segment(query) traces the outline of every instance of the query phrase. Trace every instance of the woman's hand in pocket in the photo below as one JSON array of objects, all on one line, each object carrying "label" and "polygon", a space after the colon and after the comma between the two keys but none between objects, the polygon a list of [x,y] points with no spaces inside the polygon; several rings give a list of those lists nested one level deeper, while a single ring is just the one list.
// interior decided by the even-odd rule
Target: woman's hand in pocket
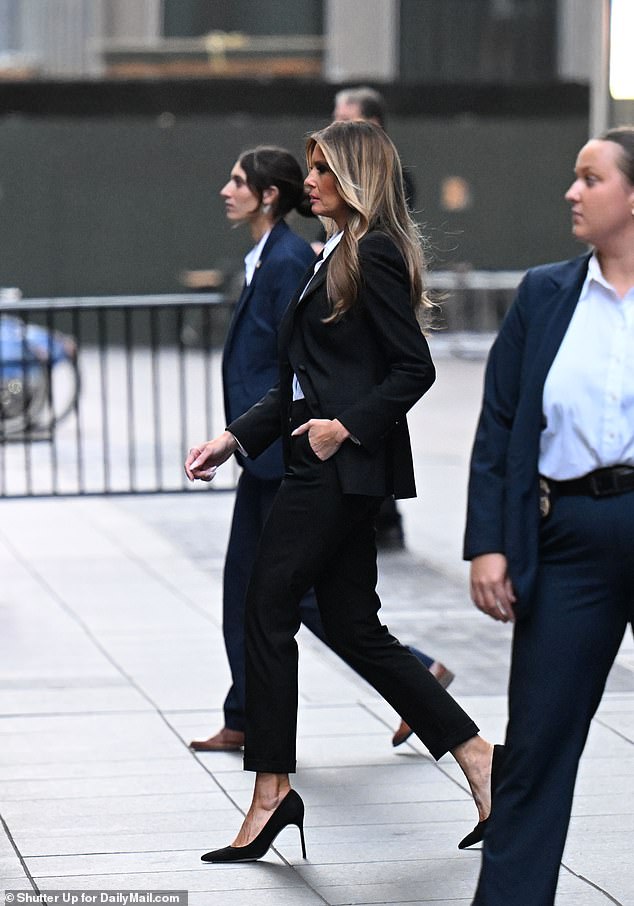
[{"label": "woman's hand in pocket", "polygon": [[336,419],[311,419],[299,426],[293,431],[291,436],[298,436],[307,432],[310,446],[318,459],[325,461],[332,457],[338,450],[343,443],[350,435],[347,429]]}]

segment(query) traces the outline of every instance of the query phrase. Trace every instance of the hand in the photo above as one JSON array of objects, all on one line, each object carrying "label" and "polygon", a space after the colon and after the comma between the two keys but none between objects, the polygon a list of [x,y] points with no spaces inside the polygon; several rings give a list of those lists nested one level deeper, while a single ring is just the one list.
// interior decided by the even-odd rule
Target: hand
[{"label": "hand", "polygon": [[504,622],[514,622],[515,618],[513,607],[516,599],[513,587],[507,572],[507,561],[505,556],[499,553],[489,553],[474,558],[471,564],[470,581],[471,597],[478,608],[496,620]]},{"label": "hand", "polygon": [[326,461],[336,453],[344,441],[350,436],[350,432],[336,419],[311,419],[295,429],[290,436],[298,436],[307,432],[310,446],[317,457],[322,461]]},{"label": "hand", "polygon": [[210,481],[214,478],[217,467],[230,458],[237,448],[237,441],[229,431],[225,431],[215,439],[191,448],[185,462],[184,467],[188,478],[192,481],[196,479]]}]

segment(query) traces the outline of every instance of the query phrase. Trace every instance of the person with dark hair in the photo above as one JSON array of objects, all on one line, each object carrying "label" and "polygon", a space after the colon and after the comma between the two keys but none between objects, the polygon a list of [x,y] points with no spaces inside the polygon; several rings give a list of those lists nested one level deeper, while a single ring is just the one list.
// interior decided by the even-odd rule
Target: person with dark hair
[{"label": "person with dark hair", "polygon": [[[302,169],[293,155],[284,149],[272,146],[261,146],[241,154],[220,194],[224,200],[226,217],[231,224],[248,226],[255,246],[246,257],[244,286],[235,308],[224,347],[222,368],[225,412],[228,423],[243,414],[265,393],[277,374],[277,335],[280,322],[295,288],[314,256],[311,247],[290,229],[283,218],[293,210],[311,215],[305,198]],[[277,443],[257,460],[237,456],[241,471],[238,482],[223,578],[223,635],[233,682],[224,701],[224,724],[221,730],[204,740],[194,740],[189,744],[195,751],[240,751],[244,742],[244,631],[246,591],[262,527],[283,475],[281,443]],[[302,618],[318,636],[324,637],[314,599],[309,596],[302,603]]]},{"label": "person with dark hair", "polygon": [[260,401],[213,440],[192,447],[184,465],[188,479],[212,480],[217,468],[237,451],[256,460],[281,435],[287,469],[263,530],[247,595],[245,769],[257,772],[252,803],[233,845],[203,855],[204,862],[252,861],[262,857],[285,825],[298,825],[303,843],[304,804],[290,785],[289,773],[296,770],[297,672],[298,651],[294,637],[300,625],[299,603],[308,588],[314,588],[323,624],[331,647],[400,713],[436,759],[450,751],[468,778],[481,821],[489,814],[493,747],[480,737],[473,721],[421,664],[380,622],[374,521],[384,496],[413,497],[416,492],[406,413],[434,382],[435,371],[418,318],[427,300],[423,288],[423,263],[418,231],[406,208],[399,158],[385,131],[367,122],[335,122],[310,137],[307,144],[308,175],[305,181],[313,213],[324,219],[328,238],[321,258],[299,286],[280,326],[278,381]]},{"label": "person with dark hair", "polygon": [[486,370],[483,404],[472,455],[464,556],[471,561],[471,593],[476,606],[495,620],[514,623],[506,746],[484,839],[481,874],[474,902],[478,906],[553,906],[569,821],[578,766],[590,726],[627,626],[634,621],[634,224],[634,127],[619,127],[585,143],[577,156],[574,181],[564,196],[571,207],[573,236],[593,249],[572,260],[538,267],[527,272],[491,351]]},{"label": "person with dark hair", "polygon": [[[304,178],[300,165],[290,152],[274,146],[260,146],[241,154],[220,194],[224,200],[227,219],[235,225],[248,224],[255,246],[245,259],[245,283],[233,315],[223,351],[223,387],[226,419],[229,423],[244,413],[269,389],[277,374],[277,335],[280,322],[296,286],[315,256],[306,242],[290,230],[283,218],[293,210],[313,216],[304,189]],[[258,540],[284,472],[281,442],[279,441],[255,461],[236,453],[241,470],[237,488],[223,579],[223,634],[232,682],[224,702],[224,726],[208,738],[191,740],[190,746],[195,752],[238,751],[245,745],[245,602],[248,583],[256,554]],[[301,621],[322,641],[328,645],[314,594],[310,589],[300,602]],[[440,684],[446,687],[454,677],[450,672],[423,652],[411,646],[412,653],[427,666]],[[411,728],[402,721],[392,740],[395,747],[411,736]]]}]

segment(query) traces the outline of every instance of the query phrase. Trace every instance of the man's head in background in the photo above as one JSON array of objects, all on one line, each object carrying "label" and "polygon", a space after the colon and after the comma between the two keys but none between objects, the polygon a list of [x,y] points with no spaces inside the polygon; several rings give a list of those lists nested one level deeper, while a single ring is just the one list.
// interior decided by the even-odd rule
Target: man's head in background
[{"label": "man's head in background", "polygon": [[368,121],[385,128],[386,108],[385,101],[379,92],[369,87],[363,86],[342,89],[336,93],[333,119],[337,121],[345,121],[359,119]]}]

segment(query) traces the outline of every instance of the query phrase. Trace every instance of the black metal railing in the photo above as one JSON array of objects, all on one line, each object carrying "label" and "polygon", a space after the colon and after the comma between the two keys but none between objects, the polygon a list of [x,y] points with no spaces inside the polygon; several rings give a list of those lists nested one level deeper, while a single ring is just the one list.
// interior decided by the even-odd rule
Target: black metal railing
[{"label": "black metal railing", "polygon": [[[218,292],[180,295],[21,300],[17,303],[0,301],[0,497],[153,493],[191,490],[182,468],[190,443],[212,437],[224,427],[221,370],[221,352],[233,305]],[[476,338],[494,333],[507,309],[521,275],[514,272],[436,272],[429,276],[429,287],[445,296],[441,316],[446,336],[457,338],[466,334],[476,341],[454,343],[451,354],[480,356],[484,346]],[[237,469],[227,466],[219,471],[212,488],[223,491],[234,487]]]},{"label": "black metal railing", "polygon": [[[0,304],[0,497],[168,492],[190,488],[181,466],[191,442],[210,437],[224,426],[220,368],[222,347],[231,306],[220,294],[189,294],[153,297],[24,300],[17,304]],[[236,474],[230,467],[218,475],[215,488],[232,487]]]}]

